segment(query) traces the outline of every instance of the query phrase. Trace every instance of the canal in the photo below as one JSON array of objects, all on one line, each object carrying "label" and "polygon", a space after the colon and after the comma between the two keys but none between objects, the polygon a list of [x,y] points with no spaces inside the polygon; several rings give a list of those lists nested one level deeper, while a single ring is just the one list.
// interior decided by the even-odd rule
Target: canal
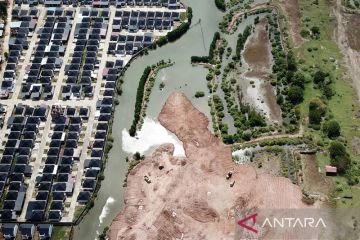
[{"label": "canal", "polygon": [[[152,51],[147,55],[137,59],[133,62],[126,72],[123,87],[123,94],[119,97],[120,103],[115,110],[113,130],[114,146],[110,152],[108,161],[104,172],[105,178],[103,181],[94,206],[79,225],[75,227],[74,235],[74,239],[79,240],[89,240],[96,239],[97,235],[107,226],[111,223],[112,219],[116,216],[123,206],[123,183],[128,166],[125,160],[129,153],[123,150],[123,139],[130,139],[126,135],[123,130],[129,128],[133,119],[133,113],[138,83],[145,67],[148,65],[154,64],[163,59],[170,59],[175,62],[175,66],[161,70],[158,75],[150,99],[147,110],[147,115],[151,122],[156,124],[157,116],[168,96],[175,90],[179,90],[185,93],[192,101],[195,106],[209,116],[210,110],[207,104],[208,98],[207,82],[206,81],[207,69],[200,67],[192,67],[190,61],[190,57],[194,55],[207,55],[209,46],[214,33],[218,30],[218,23],[222,17],[222,13],[216,9],[214,1],[208,0],[184,0],[184,4],[193,8],[193,27],[179,40]],[[206,97],[195,99],[194,95],[196,91],[205,91]],[[162,82],[166,83],[164,88],[161,92],[158,85]],[[146,154],[154,148],[149,148],[145,152]],[[196,24],[200,18],[201,20],[200,24]]]}]

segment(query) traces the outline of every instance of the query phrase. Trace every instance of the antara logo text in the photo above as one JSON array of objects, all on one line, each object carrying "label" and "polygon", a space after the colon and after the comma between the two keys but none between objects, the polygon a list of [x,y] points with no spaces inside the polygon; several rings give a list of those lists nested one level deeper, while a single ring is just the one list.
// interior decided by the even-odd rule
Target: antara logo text
[{"label": "antara logo text", "polygon": [[[285,217],[278,218],[276,217],[267,218],[259,225],[262,228],[268,227],[273,228],[309,228],[316,228],[321,227],[326,228],[326,226],[325,222],[321,217],[319,218],[307,217],[303,218]],[[249,216],[238,221],[238,225],[246,229],[255,233],[258,233],[258,230],[254,228],[255,225],[257,221],[256,218],[259,215],[256,213]],[[252,224],[248,225],[251,220]]]}]

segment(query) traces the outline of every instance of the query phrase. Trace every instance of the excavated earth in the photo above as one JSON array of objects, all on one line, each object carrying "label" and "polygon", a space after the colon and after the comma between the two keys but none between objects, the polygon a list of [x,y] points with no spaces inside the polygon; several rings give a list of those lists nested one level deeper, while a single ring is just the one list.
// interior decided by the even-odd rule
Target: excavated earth
[{"label": "excavated earth", "polygon": [[[225,145],[208,130],[209,122],[205,115],[195,108],[183,93],[175,92],[167,100],[158,118],[162,125],[177,136],[183,143],[186,157],[173,157],[174,148],[172,144],[166,144],[159,147],[152,155],[147,157],[130,172],[125,195],[125,207],[112,222],[108,232],[109,239],[114,240],[124,239],[129,240],[142,239],[146,240],[199,239],[212,240],[229,239],[233,240],[238,227],[235,220],[237,209],[266,209],[311,208],[302,201],[302,193],[300,188],[285,177],[277,177],[267,174],[257,174],[254,168],[246,165],[237,165],[232,161],[231,148]],[[226,176],[229,171],[233,172],[232,177],[227,181]],[[235,181],[233,187],[229,186]]]}]

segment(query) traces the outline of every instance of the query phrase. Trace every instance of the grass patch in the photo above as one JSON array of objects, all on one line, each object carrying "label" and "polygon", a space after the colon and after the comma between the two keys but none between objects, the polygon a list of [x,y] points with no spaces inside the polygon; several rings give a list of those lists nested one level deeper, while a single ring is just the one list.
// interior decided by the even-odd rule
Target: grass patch
[{"label": "grass patch", "polygon": [[79,218],[81,214],[84,210],[86,206],[85,205],[83,206],[77,206],[75,207],[74,218],[75,220]]},{"label": "grass patch", "polygon": [[51,240],[69,240],[70,238],[71,227],[63,226],[54,226],[52,235]]},{"label": "grass patch", "polygon": [[[336,43],[333,39],[334,29],[336,29],[336,18],[331,14],[332,10],[329,1],[325,0],[318,1],[318,5],[312,4],[311,1],[299,0],[301,15],[302,29],[310,31],[312,27],[317,26],[320,30],[320,34],[316,36],[308,36],[306,42],[300,47],[294,50],[299,63],[299,67],[305,75],[309,83],[306,86],[304,94],[304,102],[300,105],[301,111],[302,121],[307,122],[309,102],[314,98],[321,98],[327,103],[327,111],[326,118],[338,121],[341,127],[341,140],[345,145],[349,154],[353,160],[357,160],[354,152],[349,143],[355,136],[359,137],[360,135],[357,130],[360,126],[360,120],[355,117],[355,113],[359,110],[356,93],[352,85],[351,79],[344,76],[346,69],[339,64],[343,62],[343,57]],[[312,76],[318,69],[330,74],[328,75],[332,82],[331,85],[335,95],[328,99],[323,96],[322,89],[318,89],[312,82]],[[352,199],[340,200],[335,201],[341,206],[354,206],[354,204],[360,205],[359,201],[360,193],[359,186],[349,188],[344,177],[339,176],[331,178],[337,183],[341,183],[347,190],[352,192],[354,196]],[[311,136],[318,147],[326,152],[331,141],[325,137],[321,130],[317,131],[309,128],[307,124],[304,124],[306,134]],[[330,157],[325,153],[317,153],[317,160],[322,172],[324,171],[324,166],[330,164]],[[336,193],[337,196],[341,197],[340,191]]]}]

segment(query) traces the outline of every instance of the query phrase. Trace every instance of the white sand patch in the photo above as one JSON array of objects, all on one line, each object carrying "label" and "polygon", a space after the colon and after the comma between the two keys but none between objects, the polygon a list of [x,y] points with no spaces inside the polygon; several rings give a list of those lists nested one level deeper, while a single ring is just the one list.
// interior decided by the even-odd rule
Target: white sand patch
[{"label": "white sand patch", "polygon": [[250,161],[253,152],[259,151],[262,147],[261,148],[258,144],[257,146],[243,149],[235,150],[237,151],[232,152],[232,156],[235,157],[235,162],[239,164],[243,164],[249,161]]},{"label": "white sand patch", "polygon": [[[262,83],[259,79],[255,78],[246,77],[249,81],[253,81],[254,83],[249,85],[246,90],[247,95],[246,98],[248,98],[249,102],[257,109],[264,113],[265,116],[269,119],[270,119],[270,115],[271,111],[265,99],[264,99],[265,94],[261,85]],[[251,86],[254,85],[255,87]]]},{"label": "white sand patch", "polygon": [[134,138],[130,136],[127,129],[123,129],[122,134],[122,147],[123,151],[133,154],[137,152],[144,154],[148,150],[153,147],[158,146],[165,143],[170,143],[174,144],[175,149],[174,150],[174,156],[185,156],[185,152],[182,143],[177,139],[175,135],[172,134],[166,129],[158,122],[148,117],[145,117],[143,125],[140,131],[139,130]]},{"label": "white sand patch", "polygon": [[110,205],[114,203],[115,201],[115,199],[111,197],[109,197],[106,202],[103,208],[99,217],[99,227],[103,222],[105,218],[106,218],[110,211]]}]

